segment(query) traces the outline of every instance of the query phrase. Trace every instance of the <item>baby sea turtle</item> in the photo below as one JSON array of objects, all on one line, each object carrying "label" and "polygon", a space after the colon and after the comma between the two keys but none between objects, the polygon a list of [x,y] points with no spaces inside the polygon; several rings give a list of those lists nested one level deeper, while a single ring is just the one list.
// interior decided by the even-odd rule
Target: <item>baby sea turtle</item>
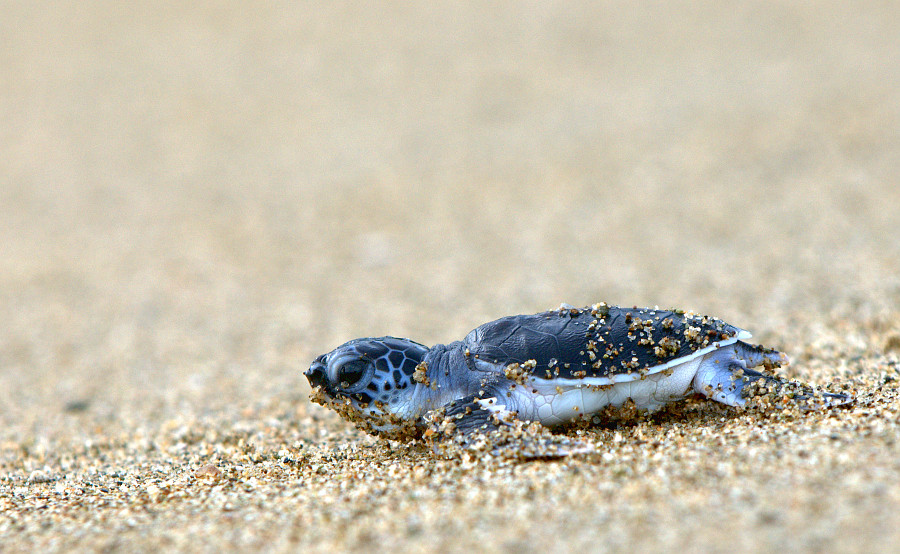
[{"label": "baby sea turtle", "polygon": [[777,405],[792,404],[804,409],[815,409],[849,403],[848,395],[816,391],[812,387],[775,376],[770,370],[788,362],[784,353],[745,342],[751,334],[716,318],[673,310],[623,308],[602,303],[579,309],[567,305],[543,313],[505,317],[476,328],[461,341],[428,347],[408,339],[389,337],[354,339],[315,359],[305,374],[313,388],[312,400],[333,408],[367,432],[395,439],[425,436],[455,436],[463,443],[476,433],[513,427],[519,422],[537,422],[549,428],[580,420],[597,423],[601,412],[624,408],[651,413],[694,392],[729,406],[743,407],[752,399],[767,399]]}]

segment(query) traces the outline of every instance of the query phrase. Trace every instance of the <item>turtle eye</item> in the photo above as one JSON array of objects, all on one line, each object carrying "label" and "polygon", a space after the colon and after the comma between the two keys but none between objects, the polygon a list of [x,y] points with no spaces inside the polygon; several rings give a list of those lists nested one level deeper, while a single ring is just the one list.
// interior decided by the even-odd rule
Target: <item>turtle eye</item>
[{"label": "turtle eye", "polygon": [[346,363],[341,366],[338,371],[338,379],[340,388],[345,389],[354,387],[366,375],[368,367],[368,363],[362,360],[354,360]]}]

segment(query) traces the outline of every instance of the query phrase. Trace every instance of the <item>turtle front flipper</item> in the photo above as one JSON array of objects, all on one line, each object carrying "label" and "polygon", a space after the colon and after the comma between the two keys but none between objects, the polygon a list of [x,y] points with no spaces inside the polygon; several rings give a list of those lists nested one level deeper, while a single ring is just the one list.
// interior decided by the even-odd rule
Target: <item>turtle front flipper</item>
[{"label": "turtle front flipper", "polygon": [[494,397],[482,397],[478,395],[471,395],[451,402],[425,417],[429,427],[424,436],[431,441],[436,453],[451,453],[455,450],[462,449],[503,457],[531,459],[538,458],[555,458],[576,454],[594,452],[590,446],[567,437],[554,435],[538,422],[528,422],[518,419],[516,412],[510,411]]},{"label": "turtle front flipper", "polygon": [[851,403],[853,398],[844,394],[820,391],[807,384],[787,380],[770,373],[758,371],[752,368],[757,366],[778,367],[787,359],[778,352],[765,350],[739,342],[735,351],[724,350],[707,357],[698,369],[692,385],[695,391],[723,404],[738,407],[749,406],[787,408],[795,406],[805,411],[824,409]]},{"label": "turtle front flipper", "polygon": [[433,413],[430,421],[433,432],[449,437],[454,435],[466,437],[480,433],[488,433],[497,431],[503,427],[512,426],[517,414],[508,410],[493,397],[485,398],[478,395],[472,395],[452,401]]}]

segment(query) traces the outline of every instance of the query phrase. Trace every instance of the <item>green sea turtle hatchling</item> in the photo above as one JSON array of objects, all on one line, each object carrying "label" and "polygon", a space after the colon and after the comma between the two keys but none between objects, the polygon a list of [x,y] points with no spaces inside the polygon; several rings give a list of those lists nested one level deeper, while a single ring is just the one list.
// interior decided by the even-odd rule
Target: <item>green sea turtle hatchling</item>
[{"label": "green sea turtle hatchling", "polygon": [[[505,317],[474,329],[461,341],[428,347],[408,339],[389,337],[354,339],[315,359],[305,374],[313,388],[312,400],[335,409],[366,432],[397,439],[420,436],[456,439],[460,443],[469,445],[476,434],[522,428],[528,421],[551,427],[578,421],[598,422],[602,414],[617,409],[651,412],[694,392],[729,406],[744,407],[749,401],[816,409],[851,402],[846,394],[817,391],[810,386],[776,377],[771,370],[788,362],[784,353],[745,342],[751,334],[716,318],[671,310],[627,308],[599,304],[579,309],[567,305],[543,313]],[[565,447],[552,451],[551,455],[579,450]]]}]

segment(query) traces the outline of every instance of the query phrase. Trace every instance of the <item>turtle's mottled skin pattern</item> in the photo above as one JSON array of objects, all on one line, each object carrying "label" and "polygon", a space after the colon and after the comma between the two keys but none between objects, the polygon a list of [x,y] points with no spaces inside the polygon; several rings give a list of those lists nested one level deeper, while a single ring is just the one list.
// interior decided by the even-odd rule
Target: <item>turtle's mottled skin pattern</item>
[{"label": "turtle's mottled skin pattern", "polygon": [[[682,311],[614,307],[601,304],[582,309],[566,308],[530,315],[504,317],[476,328],[463,340],[471,356],[492,363],[523,363],[534,359],[533,377],[540,379],[602,377],[631,372],[640,373],[667,361],[688,355],[715,342],[733,338],[741,330],[715,318],[686,314]],[[475,363],[470,362],[470,369],[476,369]]]},{"label": "turtle's mottled skin pattern", "polygon": [[[412,378],[416,368],[429,348],[408,339],[397,339],[393,337],[381,337],[368,339],[356,339],[343,344],[342,348],[355,351],[361,359],[371,362],[374,366],[373,379],[364,387],[347,395],[358,403],[369,404],[377,399],[384,402],[396,401],[412,384]],[[318,356],[314,364],[323,363],[328,355]]]},{"label": "turtle's mottled skin pattern", "polygon": [[752,368],[763,366],[770,369],[787,361],[780,352],[743,342],[751,334],[715,318],[671,310],[624,308],[603,303],[580,309],[567,306],[537,314],[506,317],[477,327],[462,340],[429,348],[411,340],[388,337],[352,340],[317,358],[305,374],[313,387],[313,400],[334,409],[366,431],[395,438],[419,435],[435,412],[451,415],[457,432],[467,433],[486,427],[499,427],[513,419],[553,426],[594,415],[608,407],[620,408],[628,403],[639,411],[652,411],[694,392],[730,406],[743,406],[759,387],[797,404],[817,408],[848,403],[847,395],[815,392],[810,386],[792,383]]}]

